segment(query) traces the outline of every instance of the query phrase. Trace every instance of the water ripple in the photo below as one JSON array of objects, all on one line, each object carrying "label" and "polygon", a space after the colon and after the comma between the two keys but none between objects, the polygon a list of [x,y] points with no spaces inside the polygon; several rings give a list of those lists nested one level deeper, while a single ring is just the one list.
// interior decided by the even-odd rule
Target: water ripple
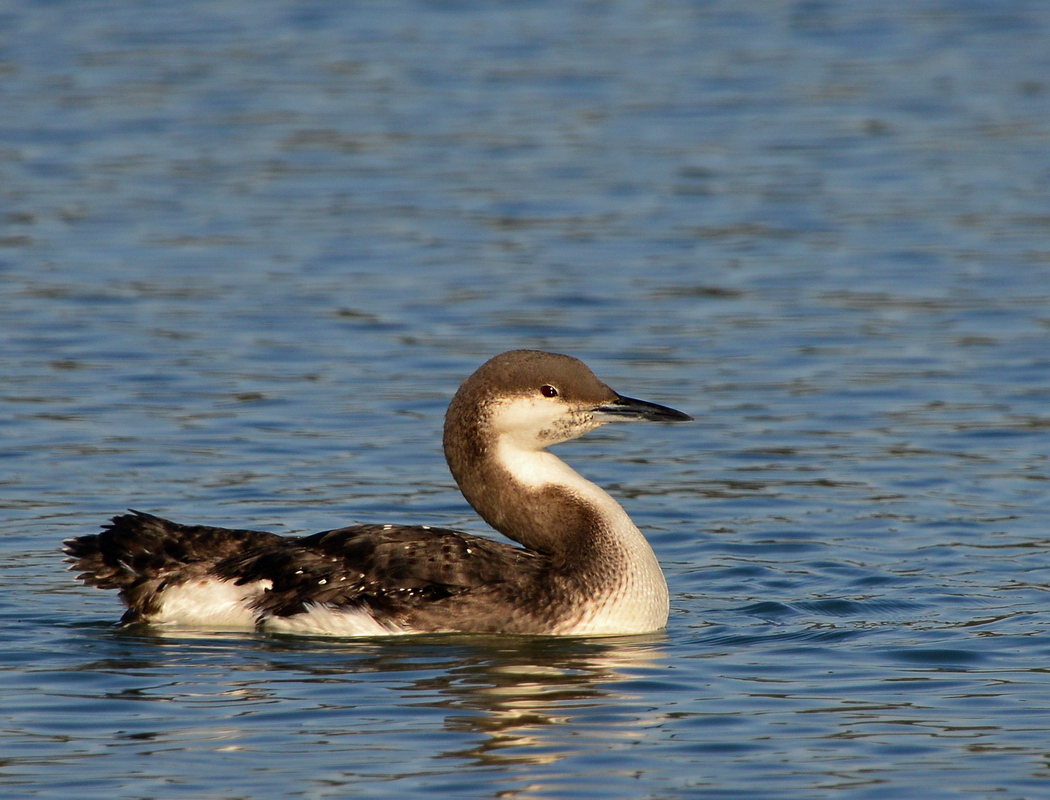
[{"label": "water ripple", "polygon": [[[1050,446],[1047,334],[1050,299],[1046,46],[1050,4],[923,0],[889,7],[843,2],[496,3],[37,3],[15,0],[3,8],[0,216],[0,685],[0,796],[95,799],[153,797],[900,798],[1045,796],[1050,682],[1046,629]],[[665,634],[600,640],[456,637],[350,641],[226,635],[170,636],[116,628],[117,598],[77,585],[63,569],[56,546],[131,505],[183,520],[300,533],[356,522],[420,522],[485,531],[447,476],[439,446],[444,405],[460,379],[495,351],[525,346],[576,353],[619,390],[689,410],[695,426],[603,429],[559,452],[621,500],[652,541],[668,573],[673,613]]]}]

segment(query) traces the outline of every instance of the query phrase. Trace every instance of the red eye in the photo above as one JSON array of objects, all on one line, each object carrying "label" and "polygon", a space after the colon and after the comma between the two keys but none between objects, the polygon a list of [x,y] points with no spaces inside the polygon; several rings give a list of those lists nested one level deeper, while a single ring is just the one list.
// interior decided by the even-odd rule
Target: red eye
[{"label": "red eye", "polygon": [[540,390],[543,396],[549,398],[553,398],[558,396],[559,394],[558,390],[554,386],[547,384],[549,385],[543,385]]}]

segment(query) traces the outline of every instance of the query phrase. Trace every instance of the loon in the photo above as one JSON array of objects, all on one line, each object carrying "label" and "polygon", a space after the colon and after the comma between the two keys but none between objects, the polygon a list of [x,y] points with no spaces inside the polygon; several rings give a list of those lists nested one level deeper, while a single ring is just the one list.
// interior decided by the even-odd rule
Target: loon
[{"label": "loon", "polygon": [[437,527],[363,524],[293,538],[259,531],[180,524],[137,511],[114,517],[99,533],[66,540],[63,548],[80,580],[100,589],[117,589],[127,609],[120,622],[214,631],[248,631],[349,637],[434,632],[576,635],[640,634],[664,628],[669,614],[668,586],[652,548],[621,506],[608,494],[545,449],[616,421],[690,421],[691,416],[667,407],[618,395],[576,357],[532,350],[513,350],[491,358],[461,384],[445,416],[443,446],[449,469],[467,501],[491,527],[521,546]]}]

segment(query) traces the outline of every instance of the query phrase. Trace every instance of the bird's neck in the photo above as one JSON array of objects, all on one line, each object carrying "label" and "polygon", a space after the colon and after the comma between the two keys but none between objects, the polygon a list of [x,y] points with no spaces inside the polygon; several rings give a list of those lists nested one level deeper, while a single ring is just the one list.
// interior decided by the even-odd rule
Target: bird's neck
[{"label": "bird's neck", "polygon": [[557,570],[603,607],[610,603],[630,609],[629,613],[646,615],[646,619],[667,618],[667,589],[663,574],[648,542],[616,500],[546,449],[527,449],[506,436],[488,440],[474,435],[451,446],[446,436],[446,453],[451,471],[466,499],[486,522],[507,537],[549,557]]}]

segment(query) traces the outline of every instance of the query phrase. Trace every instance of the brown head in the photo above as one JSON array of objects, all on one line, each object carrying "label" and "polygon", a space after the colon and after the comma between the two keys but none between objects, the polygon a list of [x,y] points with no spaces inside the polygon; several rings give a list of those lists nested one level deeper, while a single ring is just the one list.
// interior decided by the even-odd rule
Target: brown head
[{"label": "brown head", "polygon": [[[667,407],[621,396],[602,381],[580,360],[566,355],[530,350],[507,351],[487,361],[463,382],[452,401],[445,418],[444,447],[450,470],[469,502],[491,525],[510,535],[501,519],[514,500],[501,486],[490,485],[507,469],[514,471],[510,460],[517,454],[535,453],[557,443],[573,439],[609,422],[636,420],[661,421],[688,421],[692,417]],[[539,490],[545,482],[543,474],[515,472],[517,480]]]}]

